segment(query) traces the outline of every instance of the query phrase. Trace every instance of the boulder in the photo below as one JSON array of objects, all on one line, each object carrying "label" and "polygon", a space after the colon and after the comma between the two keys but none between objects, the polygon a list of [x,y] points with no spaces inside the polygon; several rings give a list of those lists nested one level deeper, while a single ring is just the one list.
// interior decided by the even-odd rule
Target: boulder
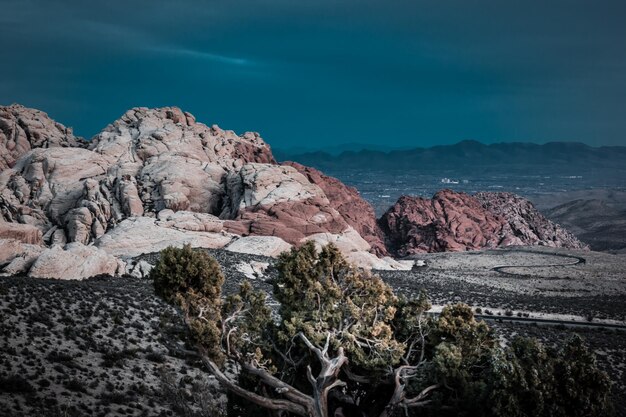
[{"label": "boulder", "polygon": [[279,237],[271,236],[248,236],[239,238],[230,243],[225,249],[233,252],[259,255],[271,257],[276,257],[283,252],[290,250],[292,246]]},{"label": "boulder", "polygon": [[263,278],[265,272],[269,265],[269,263],[265,262],[252,261],[250,262],[242,262],[236,265],[235,269],[245,275],[247,279],[252,279]]},{"label": "boulder", "polygon": [[153,267],[149,262],[142,260],[138,260],[140,261],[134,262],[130,261],[126,263],[125,274],[139,279],[148,278],[151,271]]},{"label": "boulder", "polygon": [[124,265],[117,259],[104,251],[93,246],[86,246],[78,242],[68,243],[64,248],[60,246],[54,246],[46,250],[39,256],[30,269],[28,273],[28,277],[39,278],[48,278],[70,280],[79,280],[102,274],[111,275],[117,275],[124,271]]},{"label": "boulder", "polygon": [[363,237],[351,227],[348,227],[345,231],[336,234],[328,233],[317,233],[304,238],[303,241],[314,241],[318,247],[324,246],[330,243],[334,244],[342,253],[347,254],[352,252],[365,251],[369,251],[371,247],[368,242],[363,239]]},{"label": "boulder", "polygon": [[0,266],[5,265],[9,263],[16,257],[20,255],[25,250],[23,241],[12,238],[0,238]]},{"label": "boulder", "polygon": [[404,271],[411,270],[415,264],[413,260],[396,260],[390,257],[378,257],[371,253],[366,251],[358,251],[356,252],[351,252],[346,255],[346,259],[352,264],[364,269],[375,270],[392,270]]},{"label": "boulder", "polygon": [[[3,275],[17,275],[26,273],[45,249],[44,247],[35,245],[23,244],[20,249],[6,266],[3,267],[1,271]],[[1,248],[2,244],[0,242],[0,254],[4,248]]]},{"label": "boulder", "polygon": [[158,213],[158,220],[157,224],[160,226],[184,231],[201,232],[208,232],[217,233],[222,231],[224,222],[217,217],[210,214],[184,211],[175,212],[166,208]]}]

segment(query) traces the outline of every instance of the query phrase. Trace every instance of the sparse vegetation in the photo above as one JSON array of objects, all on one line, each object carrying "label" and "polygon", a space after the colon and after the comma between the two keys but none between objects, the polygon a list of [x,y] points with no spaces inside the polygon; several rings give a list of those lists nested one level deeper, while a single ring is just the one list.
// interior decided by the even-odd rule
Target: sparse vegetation
[{"label": "sparse vegetation", "polygon": [[[88,415],[165,416],[180,415],[169,396],[164,394],[159,369],[165,365],[176,378],[176,389],[196,395],[194,384],[202,387],[202,396],[220,411],[225,407],[226,397],[187,342],[187,333],[181,313],[155,296],[152,284],[146,280],[123,278],[101,277],[80,282],[30,279],[23,277],[3,277],[0,284],[8,290],[0,299],[0,378],[5,379],[18,374],[35,388],[29,392],[0,393],[0,413],[15,416],[81,416]],[[479,306],[518,311],[535,312],[540,311],[567,314],[593,313],[596,323],[605,318],[620,320],[623,316],[623,297],[585,295],[575,298],[516,294],[441,277],[437,278],[429,268],[410,272],[377,272],[396,292],[409,298],[419,298],[420,288],[426,288],[433,303],[440,305],[460,300]],[[541,340],[547,351],[557,344],[563,344],[573,332],[580,333],[593,352],[598,352],[598,365],[611,375],[616,416],[625,416],[626,373],[622,372],[626,357],[626,332],[566,327],[540,326],[504,320],[502,323],[488,322],[500,338],[512,344],[516,335],[529,335]],[[207,250],[219,262],[227,278],[222,287],[223,298],[238,293],[242,275],[232,266],[255,260],[272,264],[263,278],[251,281],[255,289],[269,293],[268,304],[277,306],[272,287],[279,277],[275,261],[267,258],[218,250]],[[229,416],[266,416],[259,406],[246,407],[243,400],[231,393],[229,400]],[[257,380],[237,372],[232,362],[226,361],[224,373],[249,389],[263,391]],[[137,349],[134,355],[124,358],[122,367],[105,368],[101,366],[105,353],[121,352],[126,349]],[[103,403],[100,397],[103,393],[128,395],[129,389],[132,394],[127,404]],[[68,390],[65,384],[73,379],[85,382],[86,392]],[[38,312],[48,317],[54,326],[50,328],[28,318]],[[346,404],[342,410],[346,417],[359,416],[358,411]],[[343,391],[330,391],[331,406],[337,403],[335,397]],[[153,265],[158,259],[158,253],[143,258]],[[163,361],[151,360],[151,352],[161,354]],[[183,399],[194,407],[194,398],[184,394]],[[113,320],[115,314],[122,322],[117,326]],[[315,375],[319,371],[313,360],[312,370]],[[307,380],[299,390],[309,390]],[[419,410],[420,414],[428,415],[426,410]],[[273,321],[279,317],[273,312]],[[437,415],[446,415],[444,409]]]}]

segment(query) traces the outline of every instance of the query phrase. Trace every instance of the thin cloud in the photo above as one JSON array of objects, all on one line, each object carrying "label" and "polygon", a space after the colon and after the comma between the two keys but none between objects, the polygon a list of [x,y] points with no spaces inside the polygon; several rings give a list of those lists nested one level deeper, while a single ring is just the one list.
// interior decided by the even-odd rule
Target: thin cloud
[{"label": "thin cloud", "polygon": [[245,66],[253,65],[254,61],[243,58],[227,56],[210,52],[191,49],[183,48],[171,48],[157,47],[155,48],[148,48],[149,51],[165,54],[187,57],[195,59],[204,60],[230,65]]}]

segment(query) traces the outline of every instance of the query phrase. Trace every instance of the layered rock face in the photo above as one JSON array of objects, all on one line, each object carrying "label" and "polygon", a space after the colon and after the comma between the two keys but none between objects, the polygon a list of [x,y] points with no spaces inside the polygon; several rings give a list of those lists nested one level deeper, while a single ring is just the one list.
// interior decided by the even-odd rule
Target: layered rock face
[{"label": "layered rock face", "polygon": [[518,196],[508,193],[480,193],[474,196],[449,190],[442,190],[434,195],[432,199],[403,196],[379,220],[380,226],[386,234],[390,250],[400,256],[426,252],[463,251],[514,245],[541,245],[554,247],[587,248],[579,241],[570,233],[549,221],[538,212],[530,202]]},{"label": "layered rock face", "polygon": [[[0,179],[0,237],[45,247],[66,247],[75,256],[96,256],[78,248],[93,245],[111,256],[126,258],[147,252],[157,251],[170,244],[214,248],[227,246],[243,236],[268,236],[276,238],[267,251],[271,254],[310,239],[342,242],[347,252],[363,251],[384,254],[382,240],[375,235],[373,209],[352,190],[335,180],[300,166],[277,165],[268,146],[257,133],[247,132],[243,135],[197,122],[192,115],[174,107],[155,109],[139,108],[131,109],[87,143],[73,137],[70,131],[38,111],[14,105],[0,109],[4,157]],[[257,250],[258,242],[245,240],[232,247],[239,251]],[[69,274],[74,277],[97,272],[93,267],[70,274],[59,265],[59,275]],[[366,222],[348,209],[349,205],[366,212]],[[111,273],[110,263],[94,263],[103,268],[99,273]],[[50,267],[38,275],[52,276]]]},{"label": "layered rock face", "polygon": [[294,167],[297,171],[306,176],[311,183],[318,185],[327,196],[332,207],[340,213],[344,220],[358,232],[372,248],[372,252],[379,256],[384,256],[388,254],[384,242],[384,235],[376,220],[375,213],[373,207],[360,196],[356,188],[347,186],[337,179],[326,175],[314,168],[304,166],[295,162],[287,162],[283,165],[288,165]]}]

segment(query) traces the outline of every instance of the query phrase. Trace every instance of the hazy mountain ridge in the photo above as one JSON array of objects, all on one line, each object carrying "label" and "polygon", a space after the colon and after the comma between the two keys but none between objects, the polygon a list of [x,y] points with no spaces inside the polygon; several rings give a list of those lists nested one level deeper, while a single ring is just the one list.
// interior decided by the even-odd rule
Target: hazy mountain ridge
[{"label": "hazy mountain ridge", "polygon": [[375,150],[346,151],[336,155],[323,151],[294,154],[277,153],[277,159],[282,160],[289,159],[321,169],[348,168],[358,169],[366,167],[369,169],[398,171],[418,168],[446,168],[469,172],[505,167],[509,170],[518,170],[530,167],[539,167],[544,171],[551,168],[566,168],[570,171],[578,170],[587,171],[595,169],[614,169],[625,174],[626,168],[623,162],[626,158],[626,146],[609,146],[593,147],[579,142],[552,142],[540,144],[513,142],[509,143],[483,144],[477,141],[468,140],[452,145],[443,145],[426,148],[417,148],[384,152]]}]

